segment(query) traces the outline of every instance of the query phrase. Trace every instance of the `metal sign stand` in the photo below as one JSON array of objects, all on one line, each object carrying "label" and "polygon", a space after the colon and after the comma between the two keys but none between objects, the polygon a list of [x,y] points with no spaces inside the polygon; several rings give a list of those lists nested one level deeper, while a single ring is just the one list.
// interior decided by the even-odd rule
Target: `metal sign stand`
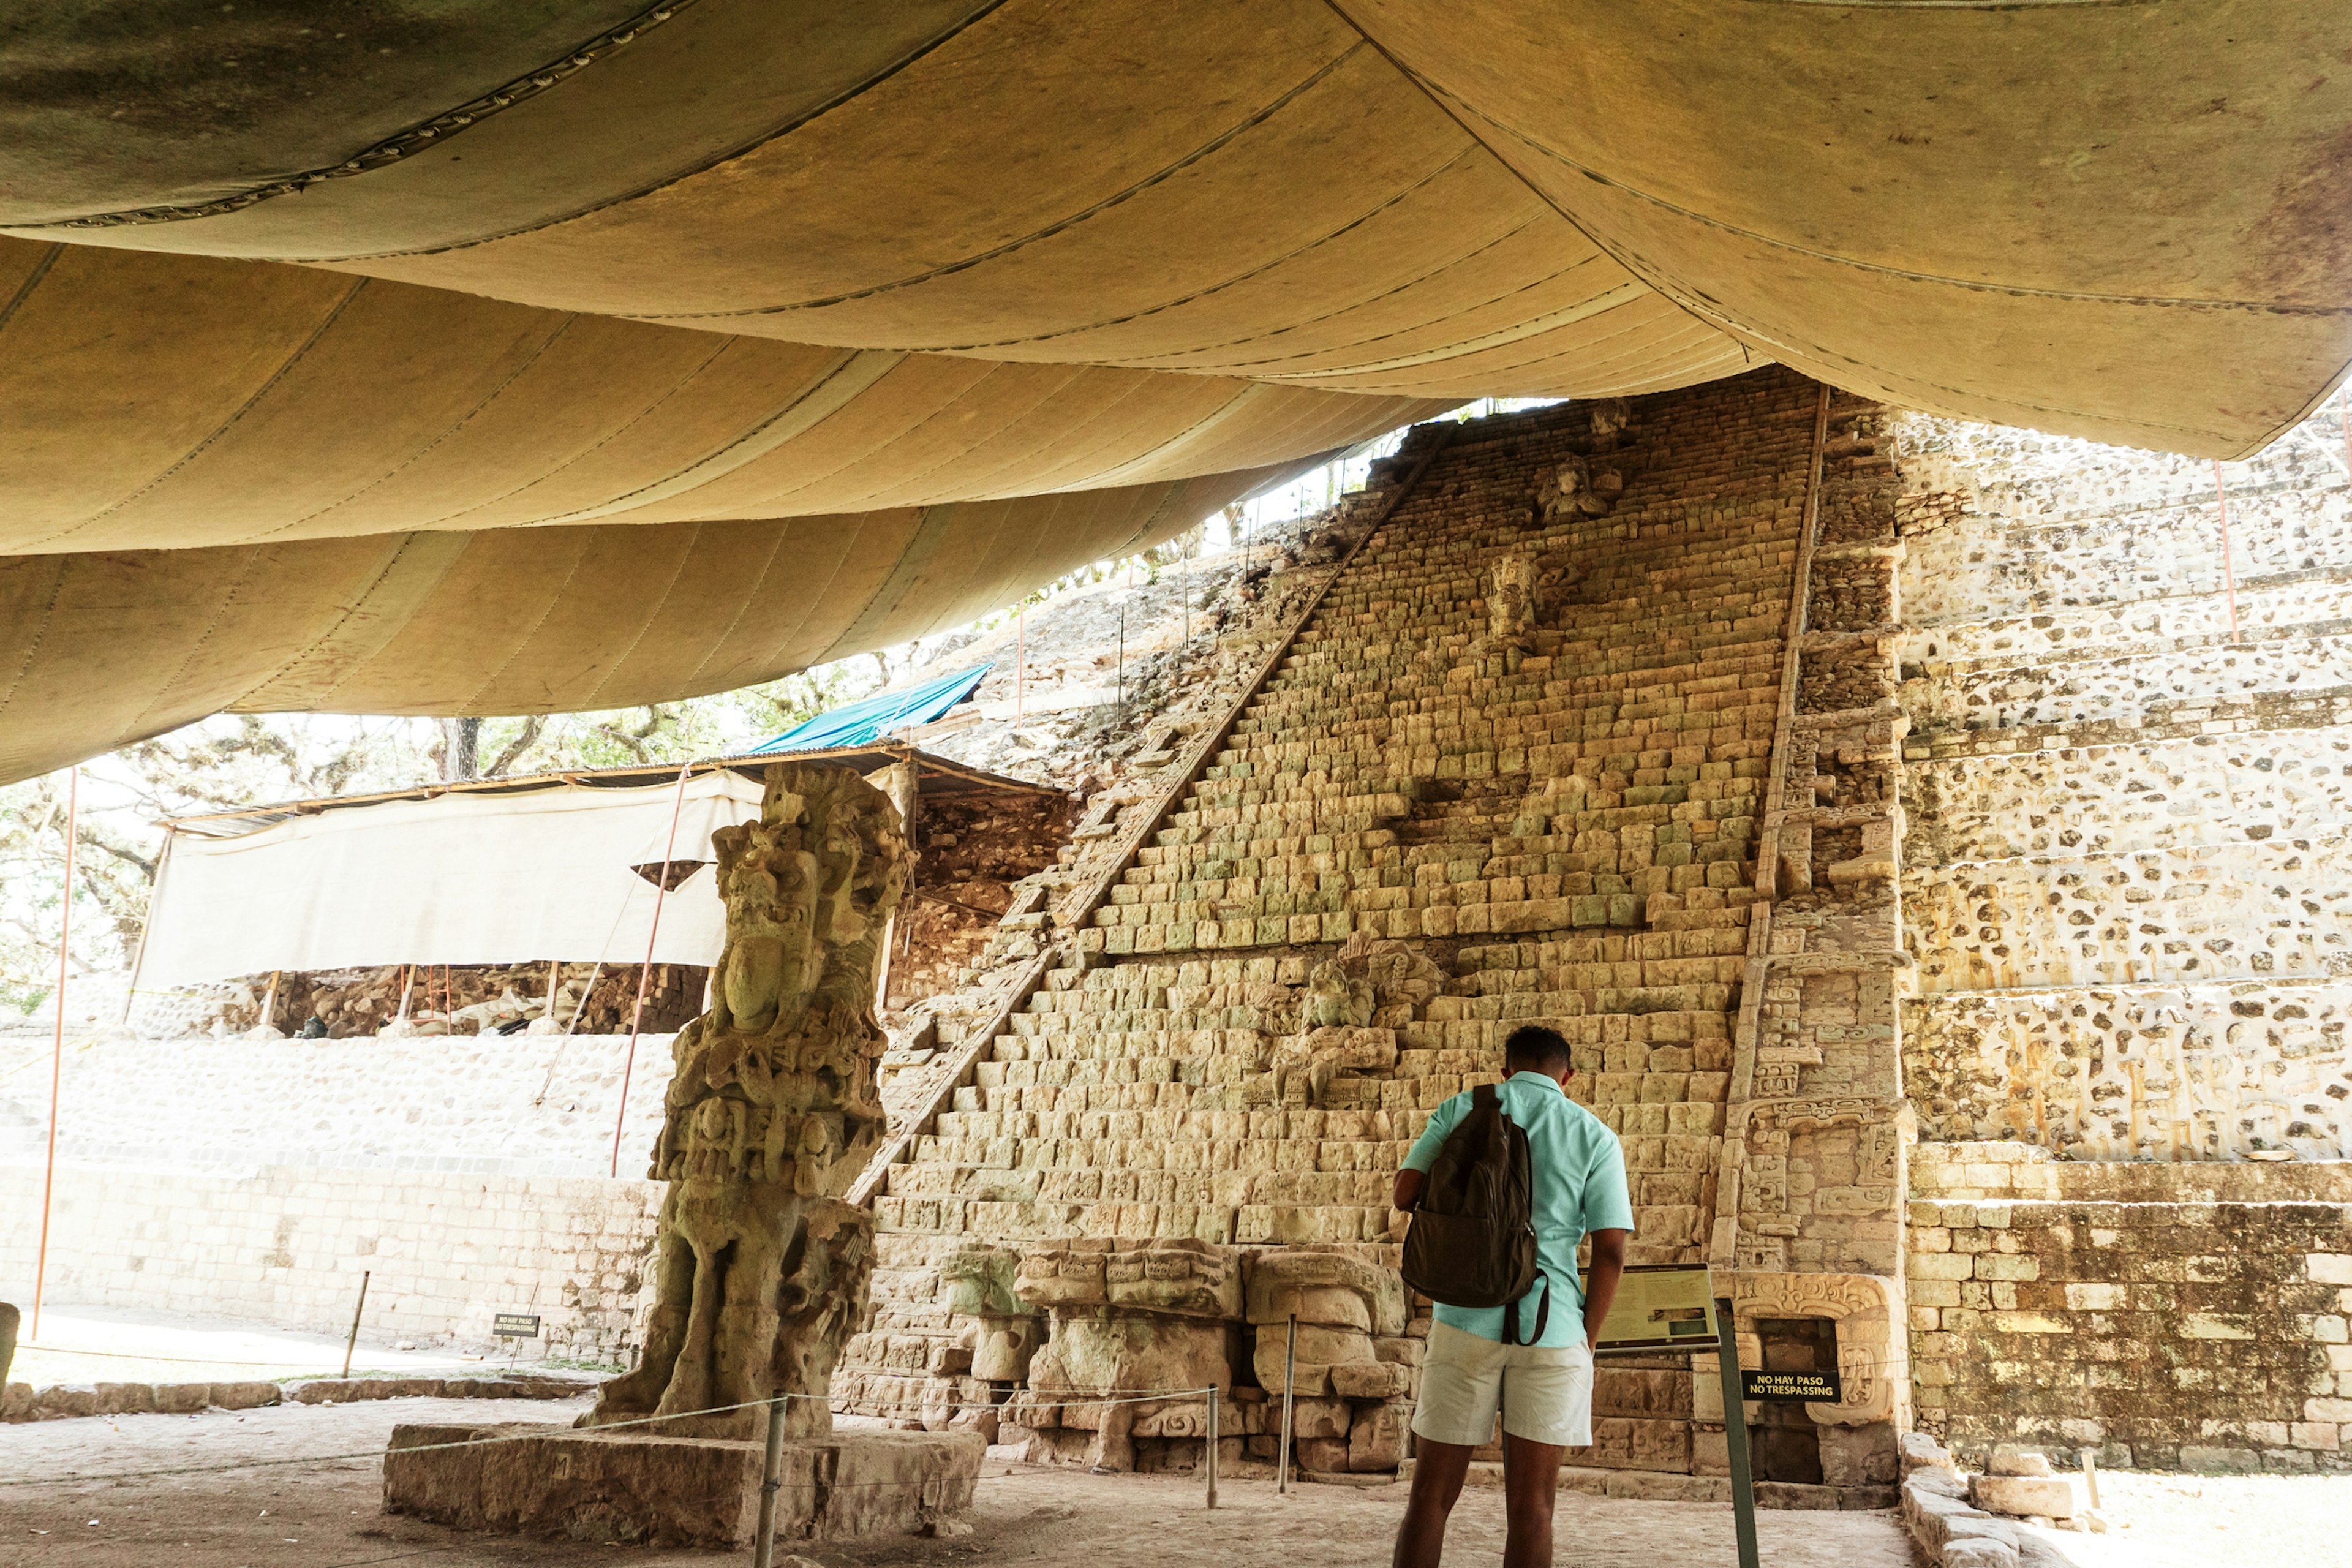
[{"label": "metal sign stand", "polygon": [[1722,1384],[1726,1436],[1739,1568],[1760,1568],[1753,1489],[1744,1412],[1743,1388],[1732,1300],[1719,1298],[1716,1301],[1719,1373]]},{"label": "metal sign stand", "polygon": [[1277,1494],[1287,1494],[1290,1489],[1290,1466],[1293,1434],[1297,1316],[1289,1316],[1286,1343],[1285,1381],[1277,1466]]}]

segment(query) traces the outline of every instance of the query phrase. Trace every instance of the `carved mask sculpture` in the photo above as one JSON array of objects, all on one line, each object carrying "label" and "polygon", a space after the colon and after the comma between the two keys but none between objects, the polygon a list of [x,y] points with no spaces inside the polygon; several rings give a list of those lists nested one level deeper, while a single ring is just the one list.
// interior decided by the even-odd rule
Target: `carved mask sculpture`
[{"label": "carved mask sculpture", "polygon": [[830,1431],[829,1382],[834,1363],[862,1307],[872,1264],[870,1215],[838,1200],[877,1144],[884,1122],[873,1070],[885,1037],[872,1014],[877,941],[908,879],[910,860],[895,805],[847,768],[782,763],[771,767],[760,819],[714,834],[729,937],[713,977],[711,1010],[679,1031],[673,1047],[677,1065],[650,1174],[669,1182],[657,1237],[654,1304],[640,1365],[605,1386],[583,1426],[671,1415],[658,1429],[679,1436],[758,1437],[766,1430],[765,1398],[785,1393],[788,1434],[814,1437]]}]

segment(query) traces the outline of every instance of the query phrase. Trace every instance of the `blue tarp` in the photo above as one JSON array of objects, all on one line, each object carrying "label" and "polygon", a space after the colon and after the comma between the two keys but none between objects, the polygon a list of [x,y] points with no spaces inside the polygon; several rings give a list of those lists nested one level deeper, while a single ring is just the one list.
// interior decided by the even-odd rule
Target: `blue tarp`
[{"label": "blue tarp", "polygon": [[753,748],[748,754],[762,754],[867,745],[898,729],[933,721],[969,697],[993,665],[984,664],[902,691],[884,693],[827,711]]}]

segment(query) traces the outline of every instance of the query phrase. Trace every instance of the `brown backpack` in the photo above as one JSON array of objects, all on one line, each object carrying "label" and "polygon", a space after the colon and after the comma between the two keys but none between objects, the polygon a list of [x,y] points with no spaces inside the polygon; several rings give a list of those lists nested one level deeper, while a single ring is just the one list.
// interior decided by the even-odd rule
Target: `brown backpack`
[{"label": "brown backpack", "polygon": [[[1426,1176],[1403,1245],[1402,1273],[1406,1285],[1438,1303],[1467,1309],[1506,1308],[1529,1293],[1538,1278],[1538,1239],[1532,1225],[1531,1159],[1528,1134],[1504,1113],[1495,1084],[1475,1089],[1470,1111],[1446,1138]],[[1507,1312],[1503,1343],[1517,1342],[1517,1312]],[[1549,1281],[1533,1338],[1540,1340],[1549,1310]]]}]

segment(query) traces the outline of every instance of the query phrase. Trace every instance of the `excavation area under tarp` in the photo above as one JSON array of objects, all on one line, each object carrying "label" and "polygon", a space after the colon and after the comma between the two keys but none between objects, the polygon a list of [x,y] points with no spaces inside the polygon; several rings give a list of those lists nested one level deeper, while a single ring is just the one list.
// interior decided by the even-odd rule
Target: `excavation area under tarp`
[{"label": "excavation area under tarp", "polygon": [[[478,1535],[383,1513],[381,1450],[395,1422],[569,1421],[585,1404],[403,1399],[347,1405],[56,1422],[0,1428],[6,1479],[67,1477],[320,1456],[362,1455],[274,1468],[219,1468],[134,1480],[0,1486],[0,1563],[58,1560],[53,1548],[70,1542],[73,1563],[144,1568],[166,1557],[178,1568],[330,1568],[415,1558],[443,1568],[533,1568],[540,1563],[680,1564],[745,1561],[745,1555]],[[990,1464],[983,1474],[966,1538],[800,1543],[787,1548],[829,1568],[976,1562],[1007,1565],[1089,1563],[1094,1568],[1222,1568],[1231,1563],[1283,1563],[1289,1568],[1347,1568],[1385,1559],[1404,1500],[1403,1488],[1304,1487],[1284,1498],[1270,1480],[1227,1481],[1215,1511],[1204,1510],[1198,1478],[1093,1477],[1081,1470]],[[1556,1524],[1559,1560],[1596,1568],[1654,1568],[1658,1563],[1728,1565],[1736,1561],[1728,1506],[1622,1500],[1563,1494]],[[1776,1568],[1907,1568],[1912,1559],[1892,1513],[1767,1513],[1760,1521],[1763,1560]],[[1499,1490],[1465,1495],[1449,1539],[1449,1562],[1496,1562],[1503,1547]]]}]

